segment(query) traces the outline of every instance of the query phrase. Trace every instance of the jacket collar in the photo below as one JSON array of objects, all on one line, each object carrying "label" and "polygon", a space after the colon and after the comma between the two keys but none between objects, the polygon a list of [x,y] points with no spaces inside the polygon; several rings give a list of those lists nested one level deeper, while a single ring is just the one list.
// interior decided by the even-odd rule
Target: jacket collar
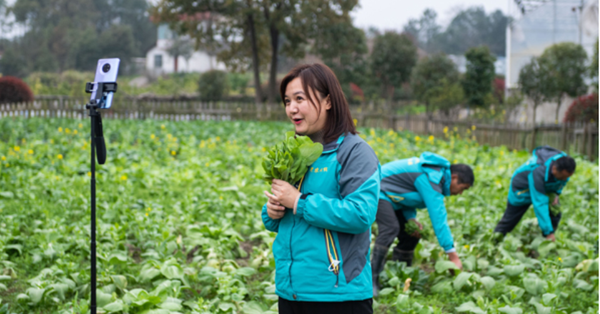
[{"label": "jacket collar", "polygon": [[323,154],[335,152],[339,147],[339,146],[343,141],[345,138],[345,134],[343,134],[336,140],[334,140],[330,142],[323,145]]}]

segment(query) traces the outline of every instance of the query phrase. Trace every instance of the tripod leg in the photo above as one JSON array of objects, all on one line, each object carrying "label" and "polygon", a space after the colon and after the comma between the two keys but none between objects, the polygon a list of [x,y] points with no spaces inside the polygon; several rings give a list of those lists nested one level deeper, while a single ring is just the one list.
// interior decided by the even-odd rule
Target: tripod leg
[{"label": "tripod leg", "polygon": [[91,127],[91,202],[91,240],[90,244],[91,248],[91,276],[90,280],[91,284],[91,295],[90,314],[97,314],[96,291],[96,277],[97,273],[96,266],[96,197],[95,166],[96,150],[95,152],[96,142],[95,129],[97,125],[97,119],[100,117],[95,114],[99,114],[94,107],[90,107]]},{"label": "tripod leg", "polygon": [[97,116],[95,118],[95,139],[97,154],[98,163],[100,164],[104,164],[106,160],[107,155],[105,141],[103,135],[102,121],[100,112],[96,112]]}]

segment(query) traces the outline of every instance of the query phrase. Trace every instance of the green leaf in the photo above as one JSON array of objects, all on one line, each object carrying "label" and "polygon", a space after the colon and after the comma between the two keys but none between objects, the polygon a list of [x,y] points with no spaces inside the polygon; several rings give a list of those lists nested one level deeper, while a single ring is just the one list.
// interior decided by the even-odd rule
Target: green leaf
[{"label": "green leaf", "polygon": [[525,291],[523,288],[517,286],[507,285],[506,288],[510,291],[511,299],[515,299],[514,300],[521,298],[524,295]]},{"label": "green leaf", "polygon": [[119,275],[113,275],[111,277],[116,287],[122,290],[124,290],[127,286],[127,280],[125,276]]},{"label": "green leaf", "polygon": [[242,313],[245,314],[262,314],[266,311],[266,307],[264,307],[259,303],[255,301],[249,301],[244,304],[242,309]]},{"label": "green leaf", "polygon": [[525,266],[521,264],[522,265],[508,265],[504,267],[504,272],[507,276],[511,277],[515,277],[518,276],[524,271],[525,267]]},{"label": "green leaf", "polygon": [[490,276],[497,277],[503,273],[504,271],[503,269],[492,266],[492,268],[491,266],[487,272],[487,275]]},{"label": "green leaf", "polygon": [[14,193],[9,191],[2,191],[4,192],[0,192],[0,197],[8,199],[10,199],[14,198]]},{"label": "green leaf", "polygon": [[541,279],[535,275],[534,274],[530,274],[530,275],[523,279],[523,284],[526,291],[533,295],[539,295],[543,293],[544,293],[548,286],[547,282]]},{"label": "green leaf", "polygon": [[31,298],[27,295],[22,293],[17,296],[17,302],[22,304],[28,302],[30,299]]},{"label": "green leaf", "polygon": [[231,309],[235,309],[235,305],[231,303],[225,302],[223,302],[219,304],[219,309],[225,312]]},{"label": "green leaf", "polygon": [[466,284],[471,277],[472,275],[472,273],[465,272],[461,272],[454,280],[453,283],[454,289],[458,291],[459,290]]},{"label": "green leaf", "polygon": [[161,309],[152,309],[154,310],[150,310],[142,312],[141,314],[170,314],[170,312],[169,310]]},{"label": "green leaf", "polygon": [[462,304],[458,307],[456,309],[457,312],[465,312],[479,314],[483,314],[487,313],[485,312],[475,305],[474,302],[470,301]]},{"label": "green leaf", "polygon": [[182,307],[180,303],[174,302],[170,302],[168,301],[161,304],[160,303],[160,308],[172,311],[178,311],[182,309]]},{"label": "green leaf", "polygon": [[399,294],[396,300],[396,306],[402,307],[404,308],[408,306],[409,302],[409,296],[405,294]]},{"label": "green leaf", "polygon": [[243,277],[248,277],[254,275],[256,272],[256,270],[250,267],[242,267],[244,268],[240,268],[235,271],[235,274],[239,275]]},{"label": "green leaf", "polygon": [[489,291],[490,290],[495,286],[496,282],[494,278],[487,276],[483,277],[480,280],[485,289]]},{"label": "green leaf", "polygon": [[2,284],[0,284],[0,291],[6,291],[7,289],[6,285]]},{"label": "green leaf", "polygon": [[0,275],[0,281],[5,281],[10,280],[13,278],[10,276],[4,275]]},{"label": "green leaf", "polygon": [[539,253],[541,257],[545,257],[549,254],[554,250],[556,249],[556,243],[552,241],[548,240],[544,240],[538,247],[538,253]]},{"label": "green leaf", "polygon": [[431,291],[435,293],[441,293],[439,294],[449,293],[453,292],[452,281],[450,280],[443,280],[433,286],[432,285]]},{"label": "green leaf", "polygon": [[70,291],[70,287],[67,284],[63,283],[56,283],[49,286],[53,288],[53,291],[56,291],[60,299],[63,300],[65,299],[65,295]]},{"label": "green leaf", "polygon": [[580,289],[586,291],[590,291],[595,287],[583,280],[577,279],[574,280],[574,285],[576,289]]},{"label": "green leaf", "polygon": [[27,296],[28,294],[31,300],[31,301],[34,305],[37,304],[42,301],[43,298],[46,291],[46,289],[36,288],[30,288],[26,290]]},{"label": "green leaf", "polygon": [[571,254],[563,259],[562,262],[562,266],[566,268],[570,268],[574,267],[583,260],[583,258],[580,254],[574,253]]},{"label": "green leaf", "polygon": [[510,306],[506,306],[502,308],[499,308],[498,310],[499,312],[507,314],[521,314],[523,313],[522,309],[518,308],[508,307]]},{"label": "green leaf", "polygon": [[106,293],[99,289],[96,290],[97,305],[98,307],[102,307],[112,302],[112,298],[113,299],[111,294]]},{"label": "green leaf", "polygon": [[115,265],[118,264],[125,264],[127,261],[127,256],[125,253],[121,252],[115,252],[117,253],[112,253],[108,258],[108,262]]},{"label": "green leaf", "polygon": [[536,309],[537,314],[551,314],[552,310],[553,309],[549,307],[545,307],[541,304],[533,301],[533,298],[529,303],[533,305]]},{"label": "green leaf", "polygon": [[183,277],[183,272],[182,268],[178,265],[174,265],[170,264],[171,265],[163,265],[163,267],[161,267],[161,272],[166,278],[171,279],[179,279]]},{"label": "green leaf", "polygon": [[379,293],[380,296],[385,296],[390,294],[396,290],[392,288],[387,287],[389,288],[386,288],[382,289]]},{"label": "green leaf", "polygon": [[143,269],[140,274],[140,282],[146,282],[150,281],[156,277],[157,276],[161,274],[160,270],[159,270],[155,268],[146,268],[148,269]]},{"label": "green leaf", "polygon": [[551,305],[551,303],[557,296],[554,294],[550,293],[546,293],[542,295],[542,300],[545,305]]},{"label": "green leaf", "polygon": [[8,249],[17,251],[19,255],[22,255],[22,245],[18,244],[10,244],[5,246],[5,250],[10,254],[8,251],[10,250]]},{"label": "green leaf", "polygon": [[450,269],[458,269],[458,267],[452,262],[450,261],[438,260],[435,265],[435,269],[437,273],[441,273],[449,270]]},{"label": "green leaf", "polygon": [[117,301],[108,304],[102,307],[105,310],[109,312],[116,312],[121,311],[124,309],[124,305],[122,301],[121,300],[117,300]]}]

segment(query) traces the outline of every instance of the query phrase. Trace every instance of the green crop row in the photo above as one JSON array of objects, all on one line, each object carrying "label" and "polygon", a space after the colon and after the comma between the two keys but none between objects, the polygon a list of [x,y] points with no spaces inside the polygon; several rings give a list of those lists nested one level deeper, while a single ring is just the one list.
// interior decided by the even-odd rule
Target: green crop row
[{"label": "green crop row", "polygon": [[[97,166],[98,307],[103,313],[277,313],[274,279],[274,264],[271,247],[276,234],[266,231],[259,216],[266,199],[262,192],[270,187],[263,181],[262,159],[267,148],[282,140],[292,126],[284,123],[230,122],[190,122],[106,120],[104,124],[108,150],[107,164]],[[451,265],[436,242],[421,241],[416,251],[414,268],[389,261],[382,276],[383,288],[374,305],[376,313],[598,313],[598,166],[576,156],[578,169],[561,196],[563,218],[554,243],[542,239],[534,214],[530,210],[515,230],[502,240],[494,238],[492,230],[503,213],[511,175],[529,157],[527,152],[479,145],[470,139],[462,139],[448,129],[444,138],[420,137],[408,132],[361,129],[361,136],[374,148],[382,164],[396,159],[417,156],[428,150],[446,157],[451,161],[473,165],[476,176],[475,185],[463,194],[446,200],[450,225],[465,270],[450,274]],[[35,119],[0,119],[0,313],[89,313],[90,280],[89,120]],[[419,211],[419,221],[429,224],[425,211]]]}]

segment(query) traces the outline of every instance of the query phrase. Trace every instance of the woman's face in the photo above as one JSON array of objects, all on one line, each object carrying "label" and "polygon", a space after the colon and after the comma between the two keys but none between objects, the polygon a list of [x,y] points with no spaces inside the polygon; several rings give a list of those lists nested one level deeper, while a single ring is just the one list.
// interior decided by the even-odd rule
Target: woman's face
[{"label": "woman's face", "polygon": [[[328,109],[332,108],[328,97],[322,99],[319,94],[310,89],[310,97],[316,102],[316,107],[312,105],[307,96],[306,91],[304,91],[300,78],[295,78],[287,85],[284,97],[284,101],[287,115],[290,120],[294,123],[296,133],[302,135],[312,135],[320,131],[324,128],[327,118]],[[318,109],[320,107],[320,114]]]}]

